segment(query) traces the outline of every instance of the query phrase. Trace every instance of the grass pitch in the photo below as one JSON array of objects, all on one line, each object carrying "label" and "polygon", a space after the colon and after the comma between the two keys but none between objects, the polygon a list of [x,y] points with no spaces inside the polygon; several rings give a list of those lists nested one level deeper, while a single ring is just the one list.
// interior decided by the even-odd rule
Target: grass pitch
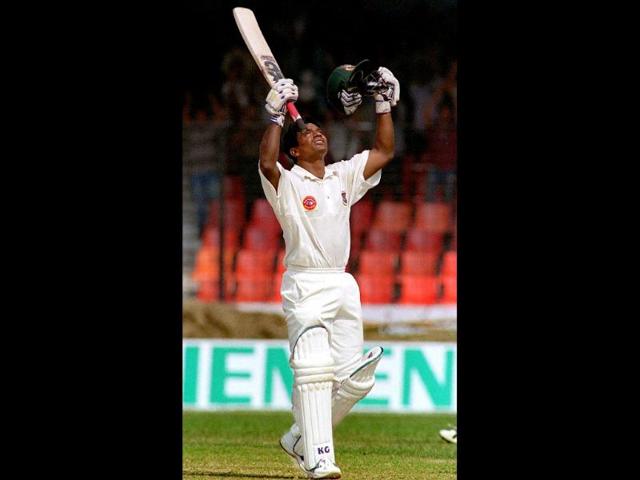
[{"label": "grass pitch", "polygon": [[[413,415],[351,413],[334,431],[336,460],[342,471],[344,480],[407,479],[452,480],[456,478],[456,446],[445,442],[438,436],[438,430],[457,424],[455,415],[439,414]],[[183,479],[302,479],[306,478],[279,446],[279,439],[293,421],[290,412],[183,412]]]}]

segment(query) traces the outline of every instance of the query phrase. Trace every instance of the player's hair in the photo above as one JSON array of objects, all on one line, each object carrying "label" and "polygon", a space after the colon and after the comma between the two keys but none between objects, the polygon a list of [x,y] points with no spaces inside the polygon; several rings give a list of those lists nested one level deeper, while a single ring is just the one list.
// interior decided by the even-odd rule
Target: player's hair
[{"label": "player's hair", "polygon": [[[288,127],[285,131],[281,138],[281,144],[280,149],[293,163],[297,163],[297,159],[290,154],[290,149],[294,147],[298,146],[297,134],[299,131],[295,123],[291,122]],[[304,118],[305,123],[312,123],[320,128],[321,128],[320,124],[312,118]]]}]

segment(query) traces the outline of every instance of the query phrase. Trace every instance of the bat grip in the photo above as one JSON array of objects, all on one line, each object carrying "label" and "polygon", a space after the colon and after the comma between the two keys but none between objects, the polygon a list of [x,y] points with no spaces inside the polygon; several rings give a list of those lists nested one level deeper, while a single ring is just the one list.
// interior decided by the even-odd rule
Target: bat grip
[{"label": "bat grip", "polygon": [[291,117],[293,119],[297,126],[300,132],[306,128],[305,124],[293,102],[287,102],[286,106]]}]

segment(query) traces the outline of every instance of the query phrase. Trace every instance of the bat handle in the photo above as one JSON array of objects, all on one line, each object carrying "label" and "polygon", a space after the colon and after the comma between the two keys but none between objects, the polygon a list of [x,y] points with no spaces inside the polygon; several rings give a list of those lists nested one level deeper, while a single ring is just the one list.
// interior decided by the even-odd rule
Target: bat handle
[{"label": "bat handle", "polygon": [[306,128],[305,124],[293,102],[287,102],[286,106],[291,117],[293,119],[297,126],[300,132]]}]

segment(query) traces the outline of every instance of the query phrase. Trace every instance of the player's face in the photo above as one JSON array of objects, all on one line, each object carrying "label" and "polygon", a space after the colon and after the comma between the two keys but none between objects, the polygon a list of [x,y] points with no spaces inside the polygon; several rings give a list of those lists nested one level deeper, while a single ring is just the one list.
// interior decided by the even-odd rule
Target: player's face
[{"label": "player's face", "polygon": [[310,154],[317,152],[325,153],[328,149],[328,140],[324,132],[319,127],[312,123],[306,123],[306,129],[297,134],[298,143],[298,147],[303,158],[306,152]]}]

